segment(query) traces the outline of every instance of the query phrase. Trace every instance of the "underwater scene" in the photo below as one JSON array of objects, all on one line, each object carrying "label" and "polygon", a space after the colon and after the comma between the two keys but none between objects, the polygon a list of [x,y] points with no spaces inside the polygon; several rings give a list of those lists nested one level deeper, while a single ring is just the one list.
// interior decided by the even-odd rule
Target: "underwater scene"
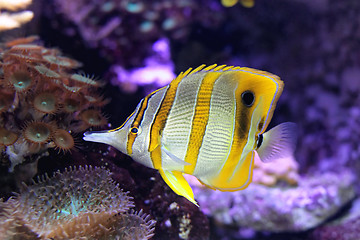
[{"label": "underwater scene", "polygon": [[42,0],[0,0],[0,240],[66,239],[185,240],[360,240],[360,0]]}]

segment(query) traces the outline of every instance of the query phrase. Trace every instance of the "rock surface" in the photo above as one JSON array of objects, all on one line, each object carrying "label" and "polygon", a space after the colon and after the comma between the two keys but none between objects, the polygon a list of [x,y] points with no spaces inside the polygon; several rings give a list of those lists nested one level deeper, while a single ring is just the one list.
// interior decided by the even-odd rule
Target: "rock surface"
[{"label": "rock surface", "polygon": [[355,194],[353,185],[354,177],[351,172],[345,170],[340,173],[328,173],[311,176],[300,179],[298,187],[282,187],[280,186],[272,188],[256,184],[252,184],[246,189],[242,191],[232,192],[223,192],[197,187],[193,190],[198,202],[203,212],[209,216],[213,217],[217,224],[222,225],[248,227],[260,231],[283,232],[294,232],[307,230],[317,226],[336,213],[344,205],[354,198]]}]

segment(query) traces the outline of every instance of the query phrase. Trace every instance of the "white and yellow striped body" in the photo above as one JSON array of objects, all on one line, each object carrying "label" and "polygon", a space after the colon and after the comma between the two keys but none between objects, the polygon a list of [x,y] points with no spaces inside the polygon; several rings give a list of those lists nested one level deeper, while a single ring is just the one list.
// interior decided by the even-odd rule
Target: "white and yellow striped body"
[{"label": "white and yellow striped body", "polygon": [[[206,68],[202,65],[195,70],[182,73],[167,86],[148,95],[140,102],[135,111],[122,126],[116,129],[102,132],[86,133],[84,139],[91,141],[107,143],[129,155],[136,161],[154,169],[158,169],[166,182],[175,192],[195,203],[191,190],[181,173],[191,174],[210,187],[224,191],[233,191],[245,188],[251,181],[253,159],[259,136],[263,134],[271,119],[275,105],[283,89],[283,83],[278,77],[269,73],[247,68],[219,66],[213,65]],[[254,97],[252,104],[245,102]],[[245,94],[249,94],[248,99],[244,99]]]}]

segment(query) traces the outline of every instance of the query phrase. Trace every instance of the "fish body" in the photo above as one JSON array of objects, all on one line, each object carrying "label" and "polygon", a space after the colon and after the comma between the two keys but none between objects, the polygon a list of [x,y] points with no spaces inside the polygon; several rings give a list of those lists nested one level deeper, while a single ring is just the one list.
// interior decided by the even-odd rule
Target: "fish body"
[{"label": "fish body", "polygon": [[207,67],[202,65],[194,70],[190,69],[181,74],[168,85],[150,94],[140,101],[136,109],[120,127],[112,130],[85,133],[84,140],[109,144],[146,166],[158,170],[165,181],[175,192],[196,204],[191,188],[182,174],[189,174],[195,176],[204,184],[214,189],[225,191],[236,191],[246,188],[251,181],[255,150],[263,161],[269,161],[282,155],[292,154],[293,142],[291,135],[294,126],[289,123],[282,124],[268,132],[264,133],[272,117],[275,106],[283,90],[283,82],[275,75],[250,68],[212,65]]}]

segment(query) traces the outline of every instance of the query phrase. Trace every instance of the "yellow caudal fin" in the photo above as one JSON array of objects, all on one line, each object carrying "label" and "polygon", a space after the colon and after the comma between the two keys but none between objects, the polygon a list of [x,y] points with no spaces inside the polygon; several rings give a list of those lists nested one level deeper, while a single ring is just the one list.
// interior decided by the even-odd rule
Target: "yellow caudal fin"
[{"label": "yellow caudal fin", "polygon": [[159,170],[159,171],[162,177],[169,187],[177,194],[186,198],[197,206],[200,207],[194,199],[193,191],[181,172],[177,171],[168,171],[160,169]]}]

